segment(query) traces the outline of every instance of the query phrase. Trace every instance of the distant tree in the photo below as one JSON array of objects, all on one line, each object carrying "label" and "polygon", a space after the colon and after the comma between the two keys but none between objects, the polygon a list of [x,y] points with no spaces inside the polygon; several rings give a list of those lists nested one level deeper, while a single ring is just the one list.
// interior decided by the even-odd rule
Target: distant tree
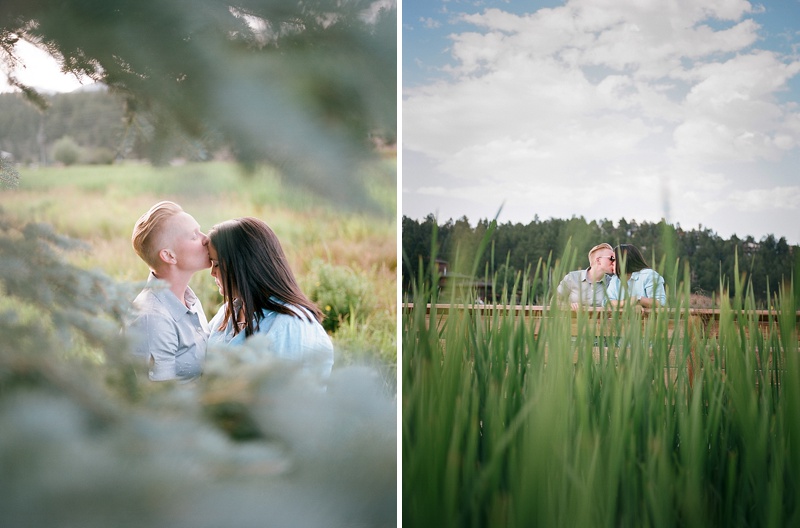
[{"label": "distant tree", "polygon": [[[0,15],[0,52],[8,63],[18,61],[12,50],[17,39],[26,39],[51,53],[67,71],[85,75],[102,83],[125,100],[128,126],[146,129],[153,159],[161,155],[160,146],[170,146],[169,139],[184,136],[192,142],[223,141],[245,166],[268,162],[280,168],[289,182],[302,184],[343,204],[373,204],[356,165],[372,153],[371,136],[393,137],[396,123],[396,2],[369,0],[312,0],[307,2],[198,0],[5,0]],[[11,76],[8,81],[24,90],[30,99],[46,106],[44,98]]]},{"label": "distant tree", "polygon": [[754,260],[753,287],[757,296],[763,298],[776,293],[778,285],[783,281],[790,279],[793,271],[793,258],[785,238],[776,239],[774,235],[770,234],[761,240]]},{"label": "distant tree", "polygon": [[[537,217],[527,225],[506,223],[499,225],[493,235],[491,249],[479,258],[478,274],[488,267],[490,274],[497,273],[502,285],[511,286],[516,273],[533,271],[540,258],[544,263],[570,257],[565,251],[568,240],[576,261],[564,263],[579,268],[587,266],[585,254],[591,246],[602,241],[613,244],[630,243],[642,248],[650,265],[658,268],[663,266],[668,280],[689,281],[692,292],[720,292],[720,285],[732,294],[736,278],[746,288],[752,285],[757,301],[767,302],[767,295],[776,293],[779,283],[786,283],[791,278],[796,262],[800,262],[800,248],[788,244],[784,238],[776,239],[772,234],[757,242],[751,237],[724,240],[709,228],[686,230],[662,221],[655,223],[620,220],[615,228],[610,220],[588,223],[582,218],[541,220]],[[462,266],[476,258],[475,251],[480,236],[486,231],[487,220],[480,220],[473,229],[465,217],[456,221],[448,220],[437,225],[440,247],[439,255],[451,259],[456,253],[456,245]],[[436,219],[430,214],[422,225],[411,218],[403,218],[403,254],[429,255],[430,246],[417,242],[431,233]],[[413,276],[404,273],[403,289],[407,292]],[[689,263],[690,276],[684,277],[683,263]],[[679,259],[681,263],[678,269],[673,268]],[[532,295],[537,296],[543,291],[535,290]],[[735,276],[737,258],[739,275]]]},{"label": "distant tree", "polygon": [[[88,162],[97,162],[100,158],[108,160],[118,156],[130,159],[143,159],[146,155],[147,132],[140,127],[127,127],[125,121],[125,103],[122,98],[105,90],[93,90],[84,92],[62,93],[43,96],[47,106],[43,112],[33,106],[19,93],[0,94],[0,149],[12,153],[16,161],[24,164],[40,162],[41,146],[47,152],[51,151],[54,141],[65,135],[69,135],[79,144],[91,151],[102,149],[102,156],[92,153]],[[168,155],[186,157],[186,150],[170,149]]]},{"label": "distant tree", "polygon": [[401,227],[402,237],[402,279],[404,291],[410,291],[412,282],[417,281],[421,271],[420,266],[424,267],[429,264],[432,253],[431,245],[435,220],[432,214],[427,216],[425,222],[420,223],[403,215]]}]

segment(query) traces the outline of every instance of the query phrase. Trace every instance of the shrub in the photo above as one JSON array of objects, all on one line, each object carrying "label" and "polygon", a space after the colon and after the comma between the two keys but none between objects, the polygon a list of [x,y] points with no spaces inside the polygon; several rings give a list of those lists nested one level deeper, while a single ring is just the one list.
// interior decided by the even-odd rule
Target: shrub
[{"label": "shrub", "polygon": [[53,146],[53,159],[61,164],[68,166],[72,165],[78,162],[82,155],[82,148],[69,136],[64,136],[56,141]]},{"label": "shrub", "polygon": [[357,275],[353,270],[347,267],[335,266],[318,260],[312,265],[316,279],[309,293],[310,298],[321,308],[326,317],[322,324],[328,332],[335,332],[343,322],[360,317],[369,310],[368,305],[368,296],[369,292],[368,283]]},{"label": "shrub", "polygon": [[98,147],[85,152],[84,162],[88,164],[101,165],[110,165],[114,163],[116,153],[109,148],[103,147]]}]

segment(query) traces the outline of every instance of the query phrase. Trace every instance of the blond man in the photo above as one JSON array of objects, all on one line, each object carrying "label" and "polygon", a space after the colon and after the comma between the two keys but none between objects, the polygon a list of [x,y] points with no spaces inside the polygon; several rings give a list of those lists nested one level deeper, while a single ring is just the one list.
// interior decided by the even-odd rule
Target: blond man
[{"label": "blond man", "polygon": [[606,243],[595,245],[588,253],[589,265],[587,269],[573,271],[567,274],[558,285],[556,294],[560,304],[569,304],[571,308],[604,306],[607,300],[606,292],[611,276],[615,274],[616,257],[612,246]]},{"label": "blond man", "polygon": [[149,366],[149,380],[155,381],[195,379],[201,375],[205,359],[209,328],[207,319],[199,300],[188,284],[194,273],[210,267],[206,235],[200,231],[199,224],[177,204],[163,200],[149,209],[135,224],[132,235],[132,244],[135,251],[151,270],[146,285],[134,301],[135,315],[128,330],[133,339],[133,352]]}]

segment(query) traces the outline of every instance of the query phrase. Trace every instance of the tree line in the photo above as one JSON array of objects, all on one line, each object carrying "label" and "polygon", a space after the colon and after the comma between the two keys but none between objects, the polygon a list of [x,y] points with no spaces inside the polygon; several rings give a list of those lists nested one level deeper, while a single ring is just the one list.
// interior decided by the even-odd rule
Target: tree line
[{"label": "tree line", "polygon": [[208,156],[207,147],[186,140],[175,134],[170,137],[161,137],[157,145],[153,144],[153,128],[145,114],[131,115],[124,99],[106,89],[92,90],[42,96],[45,106],[41,108],[34,104],[21,93],[0,94],[0,150],[11,155],[14,162],[25,165],[35,164],[46,165],[58,162],[66,164],[76,163],[109,164],[118,159],[152,159],[163,161],[178,157],[193,159],[203,159]]},{"label": "tree line", "polygon": [[[540,259],[544,264],[562,261],[570,269],[586,268],[588,264],[587,251],[597,243],[606,242],[614,246],[624,243],[639,246],[652,268],[671,264],[665,260],[679,259],[681,271],[688,262],[689,280],[692,293],[710,296],[719,293],[721,284],[732,285],[737,262],[740,275],[753,289],[757,301],[766,303],[769,295],[774,294],[780,282],[789,281],[800,263],[800,251],[783,237],[778,238],[770,234],[756,241],[752,236],[723,238],[706,226],[688,230],[662,221],[656,223],[622,219],[615,223],[608,219],[587,221],[584,217],[541,220],[537,216],[527,224],[510,222],[492,226],[493,222],[481,218],[473,228],[467,217],[441,222],[431,213],[422,221],[402,216],[402,289],[407,296],[422,271],[428,277],[435,243],[436,258],[447,261],[449,270],[468,274],[476,262],[478,276],[488,272],[511,284],[518,273],[532,273]],[[488,245],[483,253],[479,255],[481,241],[493,226]]]}]

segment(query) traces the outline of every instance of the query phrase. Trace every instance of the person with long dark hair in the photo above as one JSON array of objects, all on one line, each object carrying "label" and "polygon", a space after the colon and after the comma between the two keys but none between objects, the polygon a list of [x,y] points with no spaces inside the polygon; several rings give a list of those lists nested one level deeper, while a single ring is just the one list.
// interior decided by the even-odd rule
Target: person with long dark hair
[{"label": "person with long dark hair", "polygon": [[[636,246],[629,244],[621,244],[614,249],[616,260],[616,274],[611,281],[608,288],[609,303],[615,307],[620,307],[629,302],[648,308],[666,304],[666,294],[664,278],[654,270],[650,268],[641,252]],[[625,278],[624,285],[622,280],[623,274]]]},{"label": "person with long dark hair", "polygon": [[330,338],[322,326],[323,313],[300,289],[277,236],[264,221],[252,217],[245,217],[226,221],[214,226],[209,232],[208,250],[211,261],[211,273],[224,300],[224,304],[209,324],[211,331],[209,346],[222,343],[232,345],[241,344],[254,335],[265,336],[265,348],[277,357],[298,362],[307,370],[324,378],[329,375],[333,364],[333,346]]}]

